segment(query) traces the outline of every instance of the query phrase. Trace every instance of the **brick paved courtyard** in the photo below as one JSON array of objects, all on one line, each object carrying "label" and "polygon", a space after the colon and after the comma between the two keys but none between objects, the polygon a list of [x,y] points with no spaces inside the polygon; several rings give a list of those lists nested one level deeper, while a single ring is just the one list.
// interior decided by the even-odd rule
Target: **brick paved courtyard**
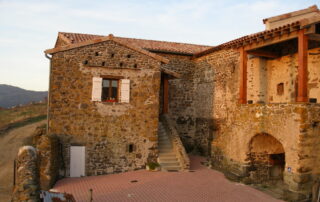
[{"label": "brick paved courtyard", "polygon": [[191,156],[191,169],[195,172],[151,172],[143,170],[110,175],[86,177],[80,178],[68,178],[58,181],[53,189],[62,192],[72,193],[77,202],[85,201],[89,201],[89,189],[93,189],[93,202],[106,201],[194,201],[217,201],[221,202],[226,201],[260,202],[279,201],[264,193],[245,185],[228,181],[222,173],[206,168],[199,163],[205,159],[199,157]]}]

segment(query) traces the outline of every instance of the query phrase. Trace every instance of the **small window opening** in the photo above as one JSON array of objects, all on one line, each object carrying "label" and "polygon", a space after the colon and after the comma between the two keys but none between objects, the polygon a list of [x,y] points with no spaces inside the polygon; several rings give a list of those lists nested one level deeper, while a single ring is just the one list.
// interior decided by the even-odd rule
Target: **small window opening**
[{"label": "small window opening", "polygon": [[128,53],[127,58],[131,58],[131,55],[129,54]]},{"label": "small window opening", "polygon": [[102,62],[102,66],[105,66],[105,62]]},{"label": "small window opening", "polygon": [[118,81],[120,80],[110,79],[103,79],[102,86],[102,101],[105,102],[117,102],[118,100]]},{"label": "small window opening", "polygon": [[84,63],[82,64],[87,65],[88,64],[88,60],[86,60],[82,62]]},{"label": "small window opening", "polygon": [[99,56],[101,54],[99,52],[95,52],[95,56]]},{"label": "small window opening", "polygon": [[277,95],[283,95],[284,93],[284,83],[279,83],[277,86]]},{"label": "small window opening", "polygon": [[112,59],[115,55],[113,52],[111,55],[111,57]]},{"label": "small window opening", "polygon": [[137,68],[137,64],[134,64],[134,68]]},{"label": "small window opening", "polygon": [[248,100],[248,104],[253,104],[253,100]]},{"label": "small window opening", "polygon": [[128,148],[128,152],[131,153],[134,151],[134,145],[133,144],[129,144]]},{"label": "small window opening", "polygon": [[123,65],[122,61],[119,65],[121,68]]},{"label": "small window opening", "polygon": [[317,103],[317,98],[309,98],[309,102],[312,103]]}]

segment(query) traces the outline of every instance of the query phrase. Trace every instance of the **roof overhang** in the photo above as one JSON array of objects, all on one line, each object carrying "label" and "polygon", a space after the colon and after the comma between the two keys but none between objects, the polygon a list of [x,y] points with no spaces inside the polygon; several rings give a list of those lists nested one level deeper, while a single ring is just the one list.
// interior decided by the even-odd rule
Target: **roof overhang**
[{"label": "roof overhang", "polygon": [[159,61],[166,64],[169,63],[169,60],[163,57],[156,54],[150,52],[139,47],[131,45],[132,44],[125,43],[120,40],[119,40],[111,34],[108,36],[90,40],[74,44],[64,45],[66,46],[57,47],[52,49],[48,49],[44,51],[47,54],[53,54],[59,52],[65,51],[81,47],[95,44],[107,41],[113,41],[117,43],[133,50],[141,53]]},{"label": "roof overhang", "polygon": [[237,49],[244,46],[244,50],[248,51],[253,50],[267,46],[279,43],[293,39],[298,37],[298,30],[305,29],[305,34],[310,35],[316,35],[315,23],[316,24],[320,23],[320,17],[316,17],[310,18],[300,20],[293,23],[269,30],[264,31],[242,37],[228,42],[214,47],[202,52],[196,53],[194,57],[197,58],[211,53],[219,50],[226,49]]}]

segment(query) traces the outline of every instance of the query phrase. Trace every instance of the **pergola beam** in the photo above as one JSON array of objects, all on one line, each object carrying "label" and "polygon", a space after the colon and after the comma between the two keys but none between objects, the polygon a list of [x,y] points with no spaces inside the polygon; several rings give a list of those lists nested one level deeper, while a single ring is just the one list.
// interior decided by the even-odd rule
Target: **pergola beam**
[{"label": "pergola beam", "polygon": [[250,55],[256,56],[269,58],[274,59],[279,57],[279,54],[267,51],[261,50],[254,50],[246,52]]}]

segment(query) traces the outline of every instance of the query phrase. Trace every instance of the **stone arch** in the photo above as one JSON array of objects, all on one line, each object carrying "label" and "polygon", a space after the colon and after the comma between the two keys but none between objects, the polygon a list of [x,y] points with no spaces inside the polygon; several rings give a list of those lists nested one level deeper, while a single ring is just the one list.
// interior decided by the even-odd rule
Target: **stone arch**
[{"label": "stone arch", "polygon": [[261,133],[254,135],[249,142],[249,151],[252,152],[264,152],[270,154],[285,153],[284,148],[281,142],[271,135],[267,133]]},{"label": "stone arch", "polygon": [[252,179],[258,183],[262,183],[268,181],[273,181],[282,180],[283,176],[283,172],[285,167],[285,151],[283,146],[281,142],[271,135],[266,133],[260,133],[253,136],[249,142],[249,147],[248,158],[250,167],[249,172]]}]

